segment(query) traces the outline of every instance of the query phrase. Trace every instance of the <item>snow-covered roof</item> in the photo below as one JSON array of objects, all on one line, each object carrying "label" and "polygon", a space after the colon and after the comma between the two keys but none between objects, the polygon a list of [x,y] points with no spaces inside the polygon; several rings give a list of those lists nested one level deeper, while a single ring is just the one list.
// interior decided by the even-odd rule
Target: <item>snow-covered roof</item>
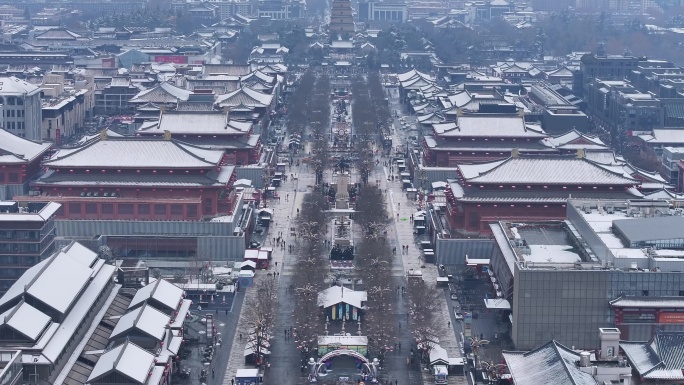
[{"label": "snow-covered roof", "polygon": [[150,298],[154,299],[158,303],[166,306],[168,310],[176,310],[180,301],[183,297],[183,290],[174,284],[163,279],[158,279],[139,289],[136,293],[129,305],[129,309],[136,307]]},{"label": "snow-covered roof", "polygon": [[526,124],[523,116],[471,115],[458,117],[457,122],[453,122],[433,124],[434,131],[438,136],[449,137],[487,137],[491,138],[506,137],[517,137],[535,139],[541,139],[546,138],[546,134],[540,127]]},{"label": "snow-covered roof", "polygon": [[0,305],[5,303],[25,293],[44,303],[63,315],[69,308],[89,281],[93,272],[90,265],[83,263],[90,258],[83,254],[94,253],[88,249],[77,247],[70,251],[68,246],[59,250],[49,258],[26,271],[10,288],[0,300]]},{"label": "snow-covered roof", "polygon": [[11,95],[22,96],[26,94],[31,94],[40,91],[40,87],[33,84],[17,78],[13,76],[9,77],[0,77],[0,92],[4,95],[10,96]]},{"label": "snow-covered roof", "polygon": [[[511,157],[504,161],[490,162],[491,167],[488,171],[483,163],[481,174],[467,179],[469,183],[475,184],[479,183],[534,184],[557,185],[618,185],[631,186],[639,184],[635,179],[625,177],[622,173],[612,172],[594,163],[582,158],[558,157],[533,157],[529,158]],[[463,165],[459,165],[459,170],[463,168]]]},{"label": "snow-covered roof", "polygon": [[656,330],[654,337],[648,342],[634,342],[620,341],[620,347],[627,356],[629,361],[634,369],[640,374],[641,378],[649,380],[662,380],[679,381],[684,380],[684,373],[681,368],[684,368],[684,332],[667,332]]},{"label": "snow-covered roof", "polygon": [[154,361],[155,356],[151,353],[140,347],[128,341],[106,352],[100,356],[87,381],[89,383],[94,381],[112,372],[116,372],[132,380],[138,384],[145,384],[152,369],[155,364]]},{"label": "snow-covered roof", "polygon": [[179,101],[187,101],[193,91],[186,90],[175,86],[167,82],[163,82],[152,88],[140,92],[129,100],[132,103],[175,103]]},{"label": "snow-covered roof", "polygon": [[135,329],[159,341],[163,340],[166,326],[170,321],[170,317],[149,305],[144,305],[132,310],[127,313],[120,318],[111,334],[110,340],[126,334],[131,330]]},{"label": "snow-covered roof", "polygon": [[495,299],[484,299],[484,301],[486,308],[491,309],[497,309],[510,310],[511,306],[509,301],[503,298],[499,298]]},{"label": "snow-covered roof", "polygon": [[318,346],[326,346],[334,344],[338,344],[342,346],[366,346],[368,343],[368,336],[353,336],[355,335],[347,336],[329,335],[327,336],[318,336]]},{"label": "snow-covered roof", "polygon": [[668,144],[675,143],[679,144],[684,143],[684,130],[678,129],[653,129],[652,134],[638,135],[638,137],[646,142],[655,144],[662,143],[666,143]]},{"label": "snow-covered roof", "polygon": [[430,365],[438,364],[440,363],[444,364],[448,364],[449,358],[447,350],[439,345],[435,344],[430,351],[429,355]]},{"label": "snow-covered roof", "polygon": [[576,130],[572,130],[568,132],[557,136],[555,136],[543,139],[541,143],[551,148],[578,149],[605,149],[609,147],[597,136],[582,133]]},{"label": "snow-covered roof", "polygon": [[208,168],[217,166],[223,157],[224,152],[220,150],[209,150],[172,140],[132,138],[109,138],[105,140],[100,140],[89,143],[75,149],[60,150],[49,160],[43,163],[48,167],[61,168],[71,167],[82,168],[86,167],[99,168],[119,167],[124,168],[158,168],[162,169],[177,168]]},{"label": "snow-covered roof", "polygon": [[8,327],[23,335],[32,341],[35,342],[51,321],[51,318],[34,307],[22,301],[20,303],[1,314],[0,315],[0,328],[4,327]]},{"label": "snow-covered roof", "polygon": [[272,103],[273,95],[256,91],[248,87],[241,87],[241,88],[227,94],[219,95],[216,100],[216,104],[222,107],[227,106],[225,107],[243,106],[255,108],[267,107]]},{"label": "snow-covered roof", "polygon": [[333,286],[318,293],[318,306],[325,308],[341,303],[345,303],[360,309],[363,302],[367,301],[367,291],[355,291],[343,286]]},{"label": "snow-covered roof", "polygon": [[51,147],[51,143],[35,142],[15,135],[5,130],[0,128],[0,164],[18,164],[30,162],[42,155]]},{"label": "snow-covered roof", "polygon": [[169,111],[161,113],[160,119],[156,125],[148,125],[139,129],[138,133],[156,133],[161,134],[165,131],[169,131],[171,134],[192,135],[242,134],[249,132],[252,126],[251,122],[231,120],[229,114],[221,111]]},{"label": "snow-covered roof", "polygon": [[422,78],[430,81],[433,82],[435,81],[434,77],[419,71],[414,68],[407,72],[401,74],[397,74],[397,78],[399,82],[403,82],[416,77]]},{"label": "snow-covered roof", "polygon": [[534,350],[527,352],[503,351],[503,355],[514,383],[519,384],[543,384],[566,385],[596,385],[597,382],[590,373],[586,373],[580,370],[578,364],[580,354],[569,349],[554,340]]}]

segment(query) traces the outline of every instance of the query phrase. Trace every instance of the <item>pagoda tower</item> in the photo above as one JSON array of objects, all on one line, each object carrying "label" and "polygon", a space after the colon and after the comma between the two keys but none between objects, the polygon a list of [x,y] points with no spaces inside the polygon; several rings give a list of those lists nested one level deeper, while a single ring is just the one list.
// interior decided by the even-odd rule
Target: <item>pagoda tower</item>
[{"label": "pagoda tower", "polygon": [[341,37],[343,33],[348,33],[352,36],[355,31],[355,28],[353,19],[351,1],[349,0],[333,0],[332,5],[329,28],[329,32],[336,32]]}]

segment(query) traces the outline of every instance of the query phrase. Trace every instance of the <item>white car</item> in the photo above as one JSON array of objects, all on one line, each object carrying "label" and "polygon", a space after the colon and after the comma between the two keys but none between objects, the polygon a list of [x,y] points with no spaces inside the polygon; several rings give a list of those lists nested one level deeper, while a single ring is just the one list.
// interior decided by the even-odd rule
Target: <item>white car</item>
[{"label": "white car", "polygon": [[463,314],[459,311],[461,309],[457,309],[455,306],[454,308],[454,315],[456,320],[463,320],[464,318]]}]

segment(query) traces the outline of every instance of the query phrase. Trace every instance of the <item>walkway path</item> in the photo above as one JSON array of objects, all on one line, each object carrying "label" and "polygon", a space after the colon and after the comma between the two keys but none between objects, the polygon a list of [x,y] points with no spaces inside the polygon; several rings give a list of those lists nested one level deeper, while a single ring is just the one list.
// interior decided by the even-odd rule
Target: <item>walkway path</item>
[{"label": "walkway path", "polygon": [[[270,226],[268,235],[264,246],[273,246],[272,238],[277,237],[281,231],[286,243],[286,248],[274,247],[272,258],[268,271],[258,270],[254,280],[269,279],[268,274],[278,274],[279,286],[279,299],[286,298],[285,289],[289,283],[284,281],[289,279],[289,267],[292,263],[292,257],[286,250],[291,241],[289,229],[296,213],[296,208],[301,207],[301,200],[308,185],[312,185],[311,177],[300,173],[298,168],[293,165],[287,173],[298,173],[298,178],[294,180],[288,178],[278,190],[280,201],[271,198],[266,205],[274,209],[273,221]],[[226,341],[232,344],[231,351],[226,370],[222,381],[222,385],[229,385],[235,377],[236,371],[241,368],[255,367],[245,364],[243,353],[246,345],[249,326],[244,312],[256,298],[256,291],[253,286],[245,289],[243,310],[240,315],[238,322],[237,329],[232,341]],[[292,305],[283,300],[279,300],[277,319],[277,326],[280,326],[281,320],[291,320],[291,312],[283,309],[292,309]],[[279,327],[275,328],[275,339],[271,341],[273,349],[280,349],[283,345],[277,338],[283,339],[281,335],[277,333]],[[264,380],[272,376],[267,373]],[[279,384],[289,385],[285,381]],[[241,333],[243,338],[239,339]]]}]

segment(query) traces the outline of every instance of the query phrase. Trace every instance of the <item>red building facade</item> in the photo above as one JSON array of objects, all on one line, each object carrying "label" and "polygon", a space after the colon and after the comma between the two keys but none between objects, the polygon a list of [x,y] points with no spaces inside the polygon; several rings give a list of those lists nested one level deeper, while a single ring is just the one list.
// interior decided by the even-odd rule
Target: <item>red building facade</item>
[{"label": "red building facade", "polygon": [[452,229],[465,235],[480,235],[489,233],[488,223],[501,220],[532,221],[564,219],[566,214],[566,202],[569,197],[605,199],[638,199],[642,196],[637,189],[640,181],[584,158],[582,150],[576,157],[560,156],[547,156],[521,157],[514,152],[514,156],[503,160],[485,163],[458,166],[459,180],[450,184],[446,191],[448,219]]},{"label": "red building facade", "polygon": [[58,218],[77,219],[142,220],[197,220],[233,212],[235,203],[232,185],[236,178],[234,166],[225,165],[225,153],[221,150],[209,150],[170,139],[124,138],[108,138],[104,135],[79,147],[59,150],[52,158],[44,162],[47,172],[31,184],[34,195],[16,198],[20,200],[49,200],[62,203],[62,209],[58,213]]},{"label": "red building facade", "polygon": [[[0,185],[15,185],[19,188],[38,173],[42,159],[46,156],[51,147],[51,143],[36,142],[22,138],[0,128]],[[11,196],[4,197],[0,190],[0,200],[5,199],[11,199]]]}]

